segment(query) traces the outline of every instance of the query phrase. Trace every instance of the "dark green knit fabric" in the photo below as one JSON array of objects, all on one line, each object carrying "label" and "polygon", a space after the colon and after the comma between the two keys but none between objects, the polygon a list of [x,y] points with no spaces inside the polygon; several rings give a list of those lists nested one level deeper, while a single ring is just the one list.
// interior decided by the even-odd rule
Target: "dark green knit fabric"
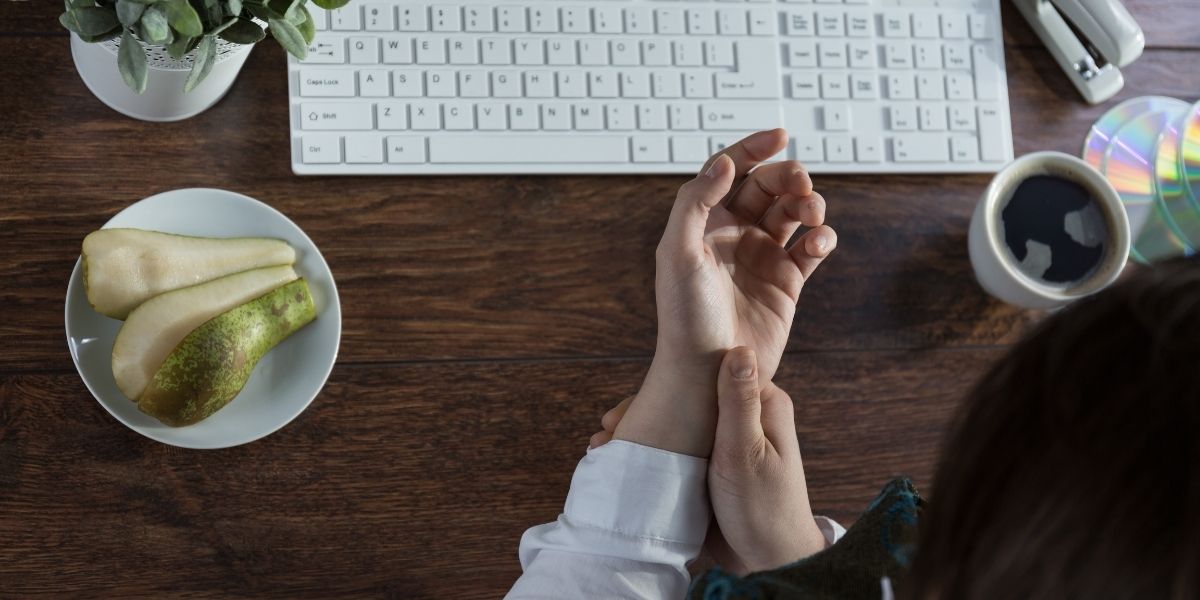
[{"label": "dark green knit fabric", "polygon": [[808,558],[779,568],[738,577],[719,568],[711,569],[693,582],[689,595],[692,600],[851,600],[862,599],[878,600],[881,596],[881,578],[886,576],[894,580],[907,568],[917,540],[917,524],[924,502],[909,479],[901,478],[889,482],[860,518],[835,545]]}]

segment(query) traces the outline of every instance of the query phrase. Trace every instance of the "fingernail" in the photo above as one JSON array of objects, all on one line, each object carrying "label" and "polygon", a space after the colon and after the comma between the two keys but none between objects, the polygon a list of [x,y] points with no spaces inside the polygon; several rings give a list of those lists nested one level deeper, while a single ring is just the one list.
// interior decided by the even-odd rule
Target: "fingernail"
[{"label": "fingernail", "polygon": [[817,247],[818,251],[824,253],[828,245],[828,240],[825,236],[817,235],[814,241]]},{"label": "fingernail", "polygon": [[707,178],[711,178],[715,177],[716,169],[717,171],[717,166],[721,159],[716,159],[710,167],[706,170],[705,175]]},{"label": "fingernail", "polygon": [[752,351],[738,353],[734,360],[731,368],[735,378],[743,380],[750,379],[754,376],[755,366],[755,357]]}]

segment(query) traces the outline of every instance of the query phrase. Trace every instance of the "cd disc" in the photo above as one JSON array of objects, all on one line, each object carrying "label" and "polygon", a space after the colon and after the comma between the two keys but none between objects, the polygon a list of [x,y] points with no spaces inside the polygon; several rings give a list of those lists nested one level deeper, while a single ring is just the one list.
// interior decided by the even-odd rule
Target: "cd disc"
[{"label": "cd disc", "polygon": [[1178,110],[1187,108],[1187,104],[1177,99],[1158,96],[1144,96],[1127,100],[1112,108],[1093,124],[1085,140],[1082,155],[1083,159],[1097,169],[1101,169],[1113,135],[1136,117],[1149,112],[1155,112],[1173,109]]},{"label": "cd disc", "polygon": [[1159,138],[1154,163],[1156,190],[1163,207],[1167,222],[1181,238],[1193,248],[1200,248],[1200,209],[1188,195],[1184,187],[1179,152],[1182,137],[1181,130],[1186,121],[1186,113],[1178,118],[1167,122]]},{"label": "cd disc", "polygon": [[1200,207],[1200,102],[1197,102],[1190,110],[1184,120],[1180,133],[1181,138],[1179,152],[1181,173],[1184,189],[1191,201]]},{"label": "cd disc", "polygon": [[1161,111],[1140,115],[1119,129],[1112,138],[1102,172],[1117,191],[1127,212],[1133,243],[1130,255],[1141,262],[1151,262],[1174,256],[1191,253],[1191,247],[1182,240],[1166,222],[1165,211],[1157,198],[1153,159],[1159,137],[1168,122],[1178,118],[1180,110],[1173,114]]}]

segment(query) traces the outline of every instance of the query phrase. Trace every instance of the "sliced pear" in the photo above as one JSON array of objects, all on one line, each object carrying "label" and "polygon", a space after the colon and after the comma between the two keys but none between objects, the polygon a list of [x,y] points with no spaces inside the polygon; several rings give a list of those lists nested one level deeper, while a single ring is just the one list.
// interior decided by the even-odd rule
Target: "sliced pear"
[{"label": "sliced pear", "polygon": [[137,401],[139,409],[171,426],[189,425],[204,419],[226,405],[242,390],[259,360],[276,345],[316,318],[316,311],[306,280],[299,279],[213,318],[190,333],[167,357]]},{"label": "sliced pear", "polygon": [[197,285],[168,292],[151,298],[133,310],[117,334],[112,353],[112,371],[118,387],[130,400],[138,398],[166,358],[190,332],[215,317],[298,278],[291,265],[255,269],[227,276]]},{"label": "sliced pear", "polygon": [[171,290],[191,286],[223,276],[260,267],[293,264],[296,258],[295,250],[282,240],[266,238],[213,238],[193,237],[135,229],[103,229],[91,233],[84,239],[82,253],[84,281],[89,302],[99,313],[122,320],[136,307],[149,298]]}]

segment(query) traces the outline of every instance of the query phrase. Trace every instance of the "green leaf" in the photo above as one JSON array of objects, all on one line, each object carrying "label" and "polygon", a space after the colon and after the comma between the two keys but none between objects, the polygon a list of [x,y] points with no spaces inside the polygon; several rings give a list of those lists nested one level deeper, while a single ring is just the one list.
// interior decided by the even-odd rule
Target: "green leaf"
[{"label": "green leaf", "polygon": [[304,6],[300,6],[300,10],[303,14],[305,20],[297,26],[304,37],[306,44],[311,44],[315,37],[315,24],[311,15]]},{"label": "green leaf", "polygon": [[198,14],[192,6],[185,0],[165,0],[167,15],[170,26],[185,37],[200,37],[203,33],[203,27]]},{"label": "green leaf", "polygon": [[216,38],[210,35],[204,36],[196,50],[193,67],[185,83],[184,92],[190,92],[206,78],[216,61]]},{"label": "green leaf", "polygon": [[269,21],[273,18],[282,18],[281,14],[277,13],[264,4],[263,5],[255,4],[247,4],[246,7],[254,17],[264,21]]},{"label": "green leaf", "polygon": [[146,88],[148,75],[147,60],[143,46],[133,37],[129,30],[125,30],[122,35],[118,56],[118,67],[123,79],[130,88],[140,95]]},{"label": "green leaf", "polygon": [[138,3],[131,0],[118,0],[116,6],[116,12],[120,23],[126,27],[133,27],[140,19],[148,5]]},{"label": "green leaf", "polygon": [[237,19],[235,23],[220,33],[221,38],[229,42],[239,44],[253,44],[258,42],[265,38],[265,33],[261,27],[252,21],[245,19]]},{"label": "green leaf", "polygon": [[340,8],[349,3],[349,0],[312,0],[317,6],[326,10],[332,10]]},{"label": "green leaf", "polygon": [[122,32],[123,28],[119,26],[109,31],[94,36],[86,35],[79,35],[82,42],[89,43],[96,43],[106,41],[118,37]]},{"label": "green leaf", "polygon": [[208,35],[218,35],[228,28],[232,26],[238,22],[238,19],[234,18],[230,18],[210,31],[209,30]]},{"label": "green leaf", "polygon": [[306,58],[307,54],[307,46],[304,40],[304,36],[294,25],[283,19],[274,18],[269,21],[269,30],[272,35],[280,44],[284,49],[294,56],[300,59]]},{"label": "green leaf", "polygon": [[140,4],[151,5],[155,4],[159,2],[159,0],[126,0],[128,1]]},{"label": "green leaf", "polygon": [[236,17],[240,16],[243,9],[243,4],[242,0],[226,0],[226,16]]},{"label": "green leaf", "polygon": [[104,34],[121,25],[114,10],[95,7],[83,7],[70,10],[63,13],[60,17],[60,22],[65,28],[82,36],[95,36]]},{"label": "green leaf", "polygon": [[197,38],[182,35],[176,32],[172,41],[166,45],[169,55],[177,60],[182,58],[191,48],[193,41]]},{"label": "green leaf", "polygon": [[143,39],[152,44],[163,45],[169,44],[173,37],[165,10],[161,4],[157,4],[148,7],[141,17],[140,23]]},{"label": "green leaf", "polygon": [[76,8],[95,7],[96,5],[94,0],[64,0],[65,10],[69,10]]},{"label": "green leaf", "polygon": [[203,0],[203,4],[204,10],[202,18],[206,31],[209,31],[223,22],[224,18],[223,10],[217,0]]}]

